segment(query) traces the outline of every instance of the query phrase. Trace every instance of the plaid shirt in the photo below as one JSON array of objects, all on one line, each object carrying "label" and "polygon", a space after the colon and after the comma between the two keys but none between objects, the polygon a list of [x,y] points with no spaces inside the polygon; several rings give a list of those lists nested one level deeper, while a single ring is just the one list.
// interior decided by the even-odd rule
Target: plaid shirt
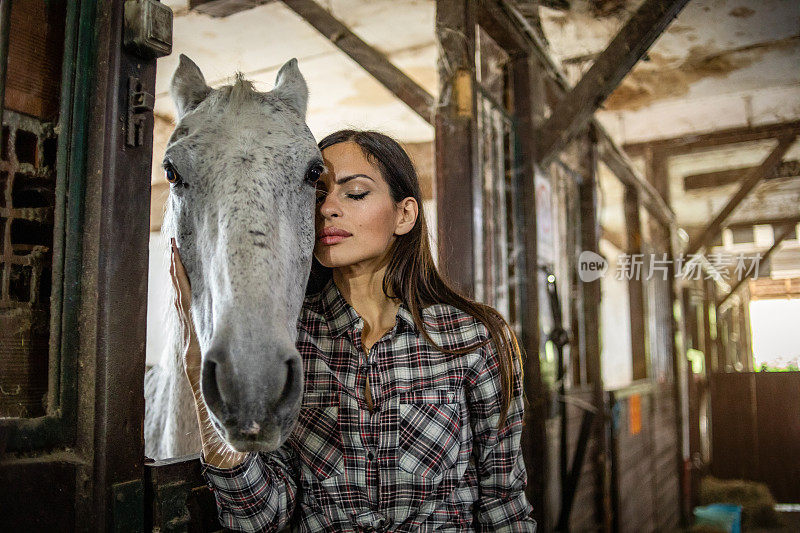
[{"label": "plaid shirt", "polygon": [[[476,531],[535,532],[537,523],[528,515],[532,509],[524,494],[526,474],[520,447],[523,406],[519,367],[506,424],[498,431],[502,394],[497,351],[494,342],[463,355],[446,354],[430,345],[415,327],[411,312],[402,304],[393,327],[365,353],[360,340],[364,322],[342,296],[331,280],[321,292],[307,297],[299,321],[298,349],[304,362],[304,396],[298,422],[286,444],[274,452],[251,452],[242,464],[227,470],[208,465],[201,454],[203,474],[215,495],[221,523],[228,528],[245,531],[276,531],[288,525],[305,532]],[[466,313],[446,304],[436,304],[422,311],[427,331],[438,344],[447,348],[462,348],[488,338],[488,328]],[[367,374],[374,410],[368,410],[364,394]]]}]

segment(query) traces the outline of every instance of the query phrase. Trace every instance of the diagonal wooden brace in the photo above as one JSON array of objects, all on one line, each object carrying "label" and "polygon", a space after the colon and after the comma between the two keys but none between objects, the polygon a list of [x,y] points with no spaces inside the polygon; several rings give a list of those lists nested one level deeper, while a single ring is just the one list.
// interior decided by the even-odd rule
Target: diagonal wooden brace
[{"label": "diagonal wooden brace", "polygon": [[794,142],[796,135],[780,136],[777,145],[760,166],[752,169],[744,178],[739,189],[719,212],[711,223],[704,229],[702,233],[690,242],[686,254],[691,255],[707,245],[710,240],[719,232],[722,225],[733,211],[758,183],[777,168],[785,154]]},{"label": "diagonal wooden brace", "polygon": [[359,38],[344,24],[313,0],[283,0],[283,3],[316,29],[350,57],[428,123],[433,124],[433,114],[435,110],[435,100],[428,92],[389,61],[382,53]]}]

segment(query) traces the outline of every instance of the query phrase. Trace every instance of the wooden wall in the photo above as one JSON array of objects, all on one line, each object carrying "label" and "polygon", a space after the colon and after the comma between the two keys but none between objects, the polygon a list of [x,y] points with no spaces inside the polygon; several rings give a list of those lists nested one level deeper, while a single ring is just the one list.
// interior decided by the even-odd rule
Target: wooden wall
[{"label": "wooden wall", "polygon": [[710,377],[711,393],[712,449],[711,472],[718,477],[730,479],[747,479],[766,483],[777,501],[791,503],[800,501],[800,411],[800,372],[744,372],[740,373],[714,373]]},{"label": "wooden wall", "polygon": [[612,459],[612,496],[615,510],[614,529],[621,532],[668,531],[678,527],[680,517],[678,464],[677,455],[678,441],[675,430],[676,426],[672,385],[654,385],[648,384],[636,385],[609,393],[609,404],[613,418],[611,451]]}]

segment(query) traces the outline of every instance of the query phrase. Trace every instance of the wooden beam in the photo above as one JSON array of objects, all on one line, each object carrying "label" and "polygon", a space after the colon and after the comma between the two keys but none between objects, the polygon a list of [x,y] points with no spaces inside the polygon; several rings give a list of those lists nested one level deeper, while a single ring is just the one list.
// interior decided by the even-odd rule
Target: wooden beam
[{"label": "wooden beam", "polygon": [[662,154],[653,150],[648,150],[645,155],[645,178],[655,189],[664,201],[667,206],[671,206],[671,202],[669,186],[669,182],[668,159]]},{"label": "wooden beam", "polygon": [[558,153],[575,133],[586,124],[595,111],[619,84],[661,33],[689,0],[645,0],[573,89],[556,106],[541,130],[541,135],[538,143],[537,158],[541,163],[547,162]]},{"label": "wooden beam", "polygon": [[499,3],[495,0],[478,0],[476,14],[476,21],[509,55],[512,59],[518,57],[527,57],[531,43],[518,23],[504,11]]},{"label": "wooden beam", "polygon": [[[770,256],[779,246],[783,241],[794,233],[797,224],[800,223],[800,217],[796,217],[793,222],[786,224],[778,234],[776,234],[773,245],[761,256],[760,261],[766,261]],[[717,307],[722,306],[738,289],[744,282],[750,279],[749,277],[745,276],[736,282],[736,283],[722,300],[717,303]]]},{"label": "wooden beam", "polygon": [[699,236],[691,241],[687,251],[687,255],[695,254],[698,250],[706,245],[708,241],[718,233],[722,225],[731,213],[758,183],[767,175],[771,174],[780,163],[782,158],[794,142],[796,136],[790,135],[779,138],[777,145],[760,166],[754,168],[743,180],[740,188]]},{"label": "wooden beam", "polygon": [[745,227],[750,227],[758,225],[771,225],[776,227],[781,226],[785,226],[786,224],[790,224],[798,218],[795,214],[791,216],[776,218],[761,218],[737,221],[725,224],[724,226],[730,229]]},{"label": "wooden beam", "polygon": [[[588,382],[592,387],[592,403],[599,412],[601,421],[605,419],[605,397],[602,376],[600,330],[601,300],[601,283],[599,279],[592,282],[582,282],[578,284],[580,306],[578,315],[580,352],[584,355]],[[598,159],[596,133],[591,126],[585,144],[585,154],[581,161],[581,173],[586,177],[578,186],[580,213],[580,249],[599,253],[599,230],[597,172]],[[595,503],[595,515],[603,530],[610,530],[611,520],[610,495],[608,491],[609,484],[606,475],[605,459],[608,455],[608,444],[605,433],[605,424],[599,421],[593,425],[595,448],[592,455],[594,475]]]},{"label": "wooden beam", "polygon": [[[596,118],[592,117],[589,122],[594,129],[599,145],[599,157],[623,183],[631,184],[637,188],[643,197],[644,204],[653,215],[663,224],[677,227],[675,214],[657,194],[655,190],[634,168],[627,155],[614,141],[603,126]],[[519,9],[506,0],[501,0],[502,5],[524,30],[531,41],[530,52],[535,61],[543,67],[547,74],[537,88],[545,94],[554,91],[560,96],[567,93],[570,89],[569,84],[564,74],[550,55],[546,53],[547,43],[543,41],[533,26],[525,18]]]},{"label": "wooden beam", "polygon": [[[541,95],[531,88],[532,83],[542,76],[541,72],[533,71],[529,56],[512,57],[509,67],[511,93],[513,97],[513,110],[516,121],[516,135],[522,142],[518,143],[518,166],[515,171],[519,197],[515,205],[519,207],[521,222],[517,229],[522,233],[523,254],[518,268],[522,269],[520,292],[522,333],[521,344],[527,354],[539,353],[540,339],[538,288],[536,210],[534,175],[534,162],[531,143],[523,141],[534,137],[535,102]],[[548,390],[543,381],[539,357],[528,356],[524,361],[523,385],[528,404],[526,408],[521,440],[528,479],[526,494],[534,510],[534,516],[542,527],[546,527],[547,433]]]},{"label": "wooden beam", "polygon": [[[629,307],[632,363],[632,379],[636,380],[648,378],[648,371],[646,346],[645,319],[644,315],[646,308],[644,290],[641,272],[637,273],[633,270],[628,281]],[[641,257],[642,251],[641,219],[639,209],[640,203],[638,189],[626,185],[624,192],[623,203],[626,231],[626,253],[633,261],[633,257]]]},{"label": "wooden beam", "polygon": [[651,214],[662,224],[666,226],[676,226],[675,214],[658,191],[636,171],[627,157],[617,146],[605,131],[595,126],[596,131],[598,132],[599,154],[601,160],[623,184],[637,189],[641,200]]},{"label": "wooden beam", "polygon": [[800,121],[789,122],[734,128],[699,134],[689,134],[673,138],[626,144],[623,147],[626,153],[632,157],[643,156],[647,149],[653,149],[661,152],[665,155],[678,155],[693,152],[697,150],[713,148],[739,143],[757,141],[781,137],[788,135],[800,135]]},{"label": "wooden beam", "polygon": [[[746,167],[689,175],[684,177],[684,189],[688,191],[693,190],[722,186],[741,181],[741,177],[751,172],[757,167]],[[765,176],[765,179],[782,178],[788,178],[800,176],[800,161],[795,160],[781,162],[772,175]]]},{"label": "wooden beam", "polygon": [[245,10],[251,9],[260,5],[275,1],[273,0],[189,0],[189,9],[216,18],[223,18]]},{"label": "wooden beam", "polygon": [[446,277],[459,291],[472,297],[475,293],[475,242],[473,212],[473,144],[477,134],[474,116],[476,107],[475,82],[475,32],[474,3],[470,0],[436,0],[436,35],[440,49],[439,76],[442,95],[449,95],[437,109],[435,124],[435,146],[437,217],[439,267]]},{"label": "wooden beam", "polygon": [[394,65],[379,51],[362,40],[314,0],[283,0],[284,4],[304,19],[350,57],[427,122],[433,124],[433,115],[435,108],[435,100],[429,93]]}]

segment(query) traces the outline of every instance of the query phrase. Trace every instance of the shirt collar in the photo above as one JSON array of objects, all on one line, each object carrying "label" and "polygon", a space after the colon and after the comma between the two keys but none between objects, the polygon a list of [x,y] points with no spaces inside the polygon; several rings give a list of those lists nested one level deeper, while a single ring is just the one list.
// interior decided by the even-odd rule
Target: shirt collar
[{"label": "shirt collar", "polygon": [[[328,323],[330,333],[332,337],[337,337],[352,329],[363,330],[363,320],[354,309],[344,298],[331,277],[322,290],[322,298],[325,316]],[[414,323],[413,316],[405,303],[401,303],[396,319],[397,334],[403,331],[417,332],[417,328]]]}]

